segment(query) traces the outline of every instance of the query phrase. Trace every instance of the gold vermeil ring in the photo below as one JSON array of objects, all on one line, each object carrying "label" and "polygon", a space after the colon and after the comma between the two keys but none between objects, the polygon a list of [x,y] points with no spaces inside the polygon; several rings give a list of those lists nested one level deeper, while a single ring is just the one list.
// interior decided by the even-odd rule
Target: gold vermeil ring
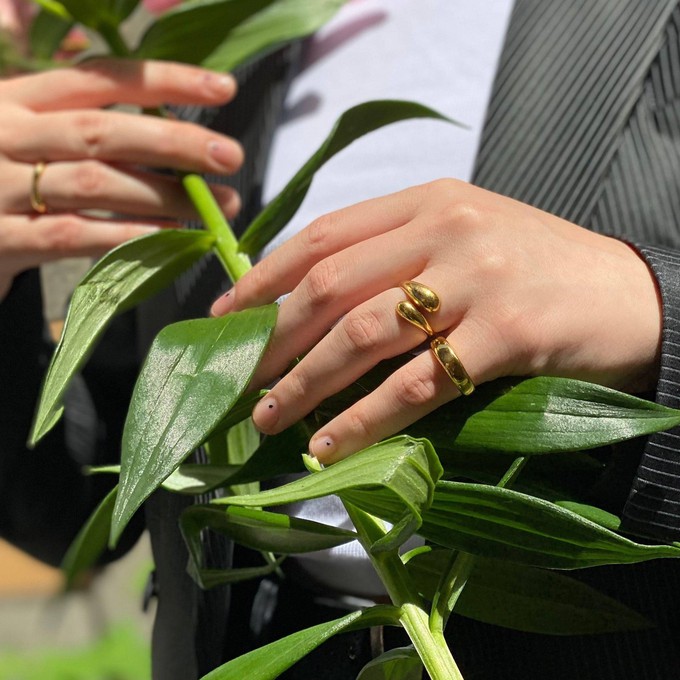
[{"label": "gold vermeil ring", "polygon": [[30,194],[30,203],[34,211],[40,214],[43,214],[47,212],[47,207],[41,195],[39,188],[39,182],[46,168],[46,162],[40,161],[34,165],[33,169]]},{"label": "gold vermeil ring", "polygon": [[440,306],[440,301],[439,297],[433,290],[421,283],[414,281],[405,281],[400,286],[402,290],[406,293],[413,303],[423,311],[433,313],[439,310]]},{"label": "gold vermeil ring", "polygon": [[397,304],[396,309],[397,314],[404,319],[424,332],[430,337],[435,334],[426,318],[423,315],[410,300],[403,300]]},{"label": "gold vermeil ring", "polygon": [[474,391],[475,386],[463,365],[451,346],[444,337],[438,336],[431,341],[431,348],[436,358],[448,375],[454,384],[463,395],[468,396]]}]

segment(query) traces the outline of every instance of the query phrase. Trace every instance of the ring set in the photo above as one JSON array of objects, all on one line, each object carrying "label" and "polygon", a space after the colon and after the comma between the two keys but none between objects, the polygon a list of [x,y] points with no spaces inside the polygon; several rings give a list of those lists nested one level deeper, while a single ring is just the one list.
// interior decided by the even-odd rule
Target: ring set
[{"label": "ring set", "polygon": [[437,336],[433,330],[425,314],[438,312],[440,305],[440,300],[437,294],[425,285],[415,281],[406,281],[399,285],[409,298],[398,303],[396,307],[397,315],[426,333],[430,342],[430,347],[439,364],[443,367],[450,379],[463,395],[468,396],[474,391],[475,386],[457,355],[444,336]]}]

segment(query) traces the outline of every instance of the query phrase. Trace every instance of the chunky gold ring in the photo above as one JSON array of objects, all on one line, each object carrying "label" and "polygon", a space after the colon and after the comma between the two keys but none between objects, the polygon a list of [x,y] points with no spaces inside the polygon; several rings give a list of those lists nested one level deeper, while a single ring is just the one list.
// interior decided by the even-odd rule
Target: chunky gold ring
[{"label": "chunky gold ring", "polygon": [[440,308],[440,303],[438,295],[428,287],[414,281],[407,281],[400,284],[400,288],[406,293],[409,299],[399,302],[396,307],[396,311],[399,316],[426,333],[428,337],[434,336],[434,332],[423,312],[435,312]]},{"label": "chunky gold ring", "polygon": [[422,284],[415,281],[405,281],[400,284],[400,288],[404,291],[415,305],[423,311],[433,313],[439,310],[440,306],[440,300],[438,296],[433,290]]},{"label": "chunky gold ring", "polygon": [[443,336],[439,336],[431,340],[431,348],[437,360],[442,366],[454,384],[464,396],[468,396],[474,391],[475,386],[464,367],[462,363],[447,340]]},{"label": "chunky gold ring", "polygon": [[39,191],[39,182],[46,168],[46,163],[41,161],[34,165],[33,170],[30,194],[30,202],[34,211],[40,214],[43,214],[47,212],[47,207]]}]

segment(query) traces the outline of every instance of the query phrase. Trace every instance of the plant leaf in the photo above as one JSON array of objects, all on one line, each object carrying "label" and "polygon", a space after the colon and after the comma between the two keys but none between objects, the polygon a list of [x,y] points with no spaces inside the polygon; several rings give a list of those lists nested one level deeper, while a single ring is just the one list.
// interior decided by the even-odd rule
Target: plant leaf
[{"label": "plant leaf", "polygon": [[235,541],[252,549],[283,554],[303,553],[331,548],[349,542],[357,537],[353,532],[289,516],[285,514],[237,507],[218,508],[214,506],[196,505],[188,508],[181,514],[180,527],[190,555],[191,573],[198,576],[199,582],[206,588],[206,575],[202,563],[202,552],[201,532],[208,529],[230,537]]},{"label": "plant leaf", "polygon": [[198,445],[204,442],[245,390],[266,347],[276,322],[277,305],[269,305],[216,318],[185,321],[173,324],[163,329],[156,338],[145,361],[134,390],[123,434],[120,486],[112,521],[111,544],[115,543],[123,528],[134,512],[144,501]]},{"label": "plant leaf", "polygon": [[311,185],[314,175],[328,160],[361,136],[389,124],[415,118],[430,118],[455,123],[434,110],[414,102],[395,100],[377,100],[360,104],[345,111],[336,122],[331,132],[319,148],[300,169],[284,188],[259,214],[246,230],[239,242],[239,249],[243,252],[253,255],[262,249],[288,222],[298,209]]},{"label": "plant leaf", "polygon": [[57,0],[32,0],[43,9],[57,16],[67,19],[72,18],[64,5],[64,3]]},{"label": "plant leaf", "polygon": [[131,308],[168,285],[177,275],[210,250],[214,238],[205,231],[166,230],[132,240],[109,252],[89,271],[74,291],[61,339],[56,349],[47,372],[29,442],[32,447],[56,424],[63,410],[62,399],[69,382],[84,363],[113,317]]},{"label": "plant leaf", "polygon": [[[378,443],[310,476],[304,477],[282,486],[255,494],[220,498],[211,502],[215,504],[239,505],[247,507],[258,507],[284,504],[337,493],[341,498],[346,497],[360,507],[361,498],[372,495],[378,488],[384,489],[384,495],[392,500],[392,507],[397,509],[398,516],[392,519],[394,526],[378,549],[388,550],[400,544],[419,527],[423,510],[429,506],[436,481],[441,476],[441,467],[434,451],[427,440],[416,440],[403,435]],[[359,493],[361,489],[368,489],[369,493]]]},{"label": "plant leaf", "polygon": [[[638,613],[614,599],[579,581],[558,572],[515,564],[501,560],[477,558],[466,585],[455,606],[455,613],[486,623],[522,631],[550,635],[579,635],[648,629],[652,624]],[[448,561],[452,551],[434,550],[428,553],[420,553],[407,562],[407,568],[424,596],[431,599],[437,587],[442,570]]]},{"label": "plant leaf", "polygon": [[75,23],[70,17],[64,17],[49,11],[42,9],[31,23],[29,35],[30,47],[30,53],[34,58],[45,60],[51,59],[62,43],[68,33]]},{"label": "plant leaf", "polygon": [[104,26],[116,27],[131,14],[141,0],[60,0],[59,4],[63,6],[73,18],[87,26],[97,30]]},{"label": "plant leaf", "polygon": [[379,625],[396,625],[399,618],[399,608],[386,605],[379,605],[362,611],[353,612],[335,620],[317,625],[292,634],[237,658],[203,676],[202,680],[272,680],[331,637],[339,633]]},{"label": "plant leaf", "polygon": [[106,548],[112,514],[116,495],[117,487],[114,487],[103,499],[81,529],[67,551],[61,564],[61,568],[65,576],[65,591],[71,590],[79,575],[93,565],[103,553]]},{"label": "plant leaf", "polygon": [[[424,515],[420,534],[434,543],[478,555],[503,559],[530,565],[561,569],[569,569],[608,564],[631,563],[664,557],[680,557],[680,548],[669,545],[645,545],[636,543],[552,503],[507,489],[482,485],[451,482],[441,482],[437,485],[432,505]],[[391,514],[398,515],[395,508]]]},{"label": "plant leaf", "polygon": [[155,21],[142,38],[135,52],[137,58],[163,59],[198,64],[217,70],[228,71],[260,54],[292,40],[310,35],[333,16],[346,0],[315,0],[313,4],[302,0],[194,0],[171,9]]},{"label": "plant leaf", "polygon": [[356,680],[422,680],[423,665],[413,645],[399,648],[390,649],[367,663],[360,672]]},{"label": "plant leaf", "polygon": [[234,584],[266,576],[275,572],[286,557],[282,557],[277,560],[263,565],[260,567],[249,567],[229,569],[196,569],[192,561],[188,567],[188,572],[192,579],[203,589],[207,590],[217,586]]},{"label": "plant leaf", "polygon": [[526,455],[583,450],[603,446],[670,428],[680,424],[680,411],[597,385],[569,379],[540,377],[521,380],[502,380],[481,386],[472,396],[440,408],[407,429],[412,436],[427,436],[437,449],[462,450],[472,453],[488,451],[502,451],[518,455]]}]

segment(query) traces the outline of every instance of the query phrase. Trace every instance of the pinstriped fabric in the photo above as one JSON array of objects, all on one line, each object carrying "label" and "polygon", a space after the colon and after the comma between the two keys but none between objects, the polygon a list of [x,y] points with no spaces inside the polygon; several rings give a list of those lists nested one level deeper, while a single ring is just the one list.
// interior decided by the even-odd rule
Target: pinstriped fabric
[{"label": "pinstriped fabric", "polygon": [[[680,407],[680,253],[666,248],[680,248],[680,177],[677,160],[680,156],[680,12],[675,1],[517,0],[482,140],[475,183],[526,202],[590,228],[654,246],[639,248],[656,272],[664,295],[665,329],[662,372],[657,401]],[[650,630],[603,636],[577,636],[561,638],[518,633],[467,621],[455,627],[452,643],[465,675],[481,680],[547,678],[553,680],[638,678],[642,680],[669,680],[678,676],[677,638],[680,627],[680,570],[672,560],[619,567],[605,567],[577,572],[579,578],[649,617],[656,627]],[[649,439],[626,510],[627,529],[668,538],[680,532],[680,430]]]},{"label": "pinstriped fabric", "polygon": [[643,2],[636,0],[595,0],[591,2],[554,2],[543,0],[522,0],[516,3],[511,21],[519,29],[511,31],[502,57],[483,136],[474,180],[476,184],[513,197],[581,224],[585,223],[602,191],[601,182],[617,149],[621,133],[642,91],[645,78],[664,38],[664,27],[675,3],[671,0]]}]

